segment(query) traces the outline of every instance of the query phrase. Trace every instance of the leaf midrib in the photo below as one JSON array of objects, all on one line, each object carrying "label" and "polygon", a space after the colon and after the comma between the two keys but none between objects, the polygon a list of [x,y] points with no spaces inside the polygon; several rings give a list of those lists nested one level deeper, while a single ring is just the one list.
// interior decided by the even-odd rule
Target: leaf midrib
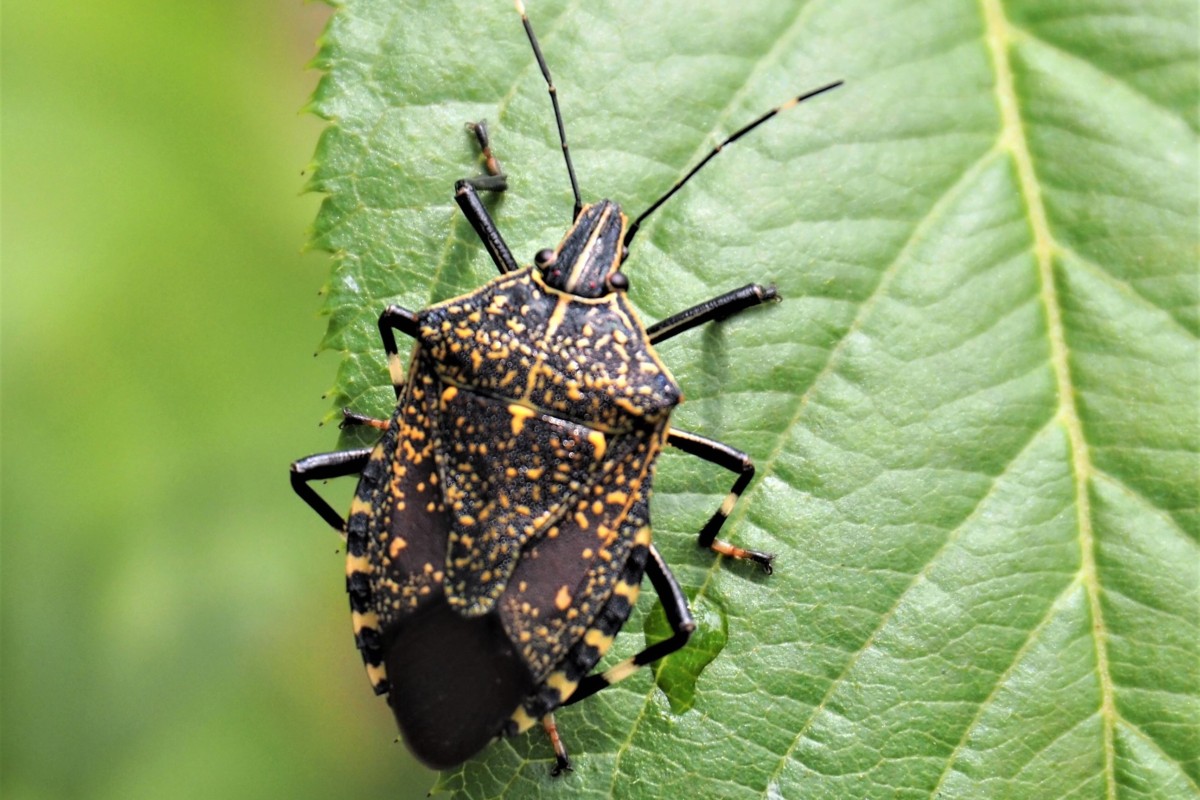
[{"label": "leaf midrib", "polygon": [[1100,709],[1102,727],[1106,796],[1111,800],[1116,798],[1114,735],[1116,716],[1113,682],[1108,659],[1108,632],[1104,621],[1096,559],[1096,544],[1087,486],[1093,472],[1070,370],[1068,349],[1053,263],[1057,247],[1052,233],[1024,126],[1009,57],[1009,46],[1020,34],[1009,23],[999,0],[981,0],[985,29],[985,37],[996,78],[996,92],[1001,118],[1000,142],[1006,145],[1016,167],[1019,189],[1028,209],[1031,232],[1034,239],[1033,251],[1038,271],[1058,400],[1058,416],[1067,434],[1074,486],[1080,560],[1079,578],[1085,589],[1092,621],[1091,628],[1101,698]]},{"label": "leaf midrib", "polygon": [[[1007,47],[1020,32],[1007,21],[999,0],[980,0],[984,26],[984,39],[994,68],[996,97],[1000,115],[1000,129],[996,145],[980,157],[948,191],[931,206],[863,306],[847,333],[858,327],[866,309],[888,283],[888,276],[923,228],[969,179],[991,162],[996,153],[1007,153],[1015,165],[1019,191],[1027,208],[1035,262],[1041,287],[1040,295],[1045,314],[1050,356],[1058,400],[1057,417],[1067,435],[1074,487],[1080,566],[1076,578],[1049,607],[1041,626],[1054,616],[1062,599],[1075,585],[1083,585],[1087,597],[1101,698],[1099,711],[1102,723],[1106,797],[1116,799],[1114,732],[1117,715],[1107,649],[1108,634],[1102,612],[1096,550],[1087,485],[1094,472],[1075,398],[1064,325],[1053,268],[1055,253],[1061,250],[1052,233],[1022,119]],[[881,624],[851,658],[841,675],[834,679],[823,697],[780,760],[767,784],[777,779],[793,752],[863,650],[870,646]],[[846,335],[832,349],[824,367],[798,401],[793,423],[800,417],[815,386],[832,369]],[[618,748],[613,777],[619,775],[620,756],[634,736],[656,689],[651,687],[624,744]],[[769,477],[785,443],[782,436],[758,472],[763,480]],[[959,745],[952,751],[937,786],[946,778],[973,725],[966,727]],[[696,594],[696,600],[704,596],[721,563],[715,558]],[[745,515],[745,502],[736,509],[730,523],[735,526]],[[797,22],[812,5],[806,4],[797,17]],[[787,31],[777,41],[788,38]]]}]

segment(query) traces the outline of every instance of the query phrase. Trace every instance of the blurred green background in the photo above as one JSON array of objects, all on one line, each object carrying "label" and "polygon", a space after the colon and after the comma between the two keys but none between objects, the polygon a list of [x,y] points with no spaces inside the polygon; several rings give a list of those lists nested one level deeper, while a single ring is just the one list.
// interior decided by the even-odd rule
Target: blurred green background
[{"label": "blurred green background", "polygon": [[296,1],[171,3],[130,0],[98,4],[24,1],[3,4],[2,38],[0,291],[2,330],[0,550],[0,795],[9,800],[57,798],[423,797],[433,776],[411,764],[380,701],[371,696],[350,636],[337,538],[291,494],[285,471],[292,458],[334,447],[336,431],[316,426],[329,406],[320,393],[332,383],[336,356],[312,357],[323,330],[317,293],[328,275],[327,256],[301,252],[320,198],[300,193],[322,123],[300,112],[318,76],[306,67],[330,8]]}]

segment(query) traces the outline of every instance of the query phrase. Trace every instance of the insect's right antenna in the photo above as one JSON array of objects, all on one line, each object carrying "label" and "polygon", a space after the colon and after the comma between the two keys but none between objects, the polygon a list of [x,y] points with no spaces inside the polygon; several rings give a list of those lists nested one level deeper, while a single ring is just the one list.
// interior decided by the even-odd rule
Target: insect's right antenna
[{"label": "insect's right antenna", "polygon": [[569,151],[564,125],[555,88],[547,65],[525,10],[522,0],[515,0],[516,9],[521,16],[522,22],[544,78],[547,84],[555,115],[562,148],[574,196],[574,202],[573,221],[579,217],[582,209],[582,201]]},{"label": "insect's right antenna", "polygon": [[719,144],[645,211],[637,217],[627,230],[623,243],[626,251],[643,221],[678,191],[690,179],[725,147],[781,112],[797,104],[842,85],[843,81],[839,80],[798,96],[769,111],[737,131]]}]

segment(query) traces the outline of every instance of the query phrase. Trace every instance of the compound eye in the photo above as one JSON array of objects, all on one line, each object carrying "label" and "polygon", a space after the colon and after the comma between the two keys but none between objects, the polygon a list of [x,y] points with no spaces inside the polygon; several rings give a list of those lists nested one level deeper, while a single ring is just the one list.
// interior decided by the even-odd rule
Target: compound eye
[{"label": "compound eye", "polygon": [[608,279],[608,287],[612,290],[625,292],[629,287],[629,281],[626,275],[620,272],[614,272]]},{"label": "compound eye", "polygon": [[547,248],[539,251],[535,254],[534,262],[541,270],[553,264],[556,260],[557,256],[554,250]]}]

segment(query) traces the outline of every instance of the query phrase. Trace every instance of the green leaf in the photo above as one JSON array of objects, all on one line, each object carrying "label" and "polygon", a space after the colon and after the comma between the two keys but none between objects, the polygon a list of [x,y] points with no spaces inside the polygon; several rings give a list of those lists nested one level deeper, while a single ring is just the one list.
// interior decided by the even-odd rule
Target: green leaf
[{"label": "green leaf", "polygon": [[[666,342],[660,350],[688,397],[673,422],[748,451],[759,472],[725,529],[737,543],[778,553],[776,574],[766,579],[696,549],[693,535],[726,493],[732,476],[674,451],[661,457],[652,507],[656,541],[708,625],[728,631],[657,669],[670,701],[647,671],[557,716],[576,771],[552,780],[550,746],[539,733],[499,742],[437,784],[467,798],[553,794],[577,797],[1200,797],[1198,358],[1197,5],[1179,0],[844,2],[530,2],[529,12],[553,72],[585,201],[609,197],[638,213],[723,137],[787,97],[841,77],[846,87],[788,111],[728,149],[646,224],[627,265],[632,299],[650,321],[747,282],[776,283],[786,302]],[[316,110],[331,122],[319,146],[313,187],[327,195],[313,240],[337,256],[328,296],[328,347],[344,352],[334,404],[384,416],[392,400],[373,321],[389,301],[413,308],[473,289],[495,272],[450,197],[454,180],[480,171],[464,122],[487,117],[511,189],[493,204],[495,221],[522,262],[562,237],[572,204],[548,96],[516,14],[507,3],[353,1],[338,10],[323,46]],[[651,592],[611,657],[637,651]]]}]

